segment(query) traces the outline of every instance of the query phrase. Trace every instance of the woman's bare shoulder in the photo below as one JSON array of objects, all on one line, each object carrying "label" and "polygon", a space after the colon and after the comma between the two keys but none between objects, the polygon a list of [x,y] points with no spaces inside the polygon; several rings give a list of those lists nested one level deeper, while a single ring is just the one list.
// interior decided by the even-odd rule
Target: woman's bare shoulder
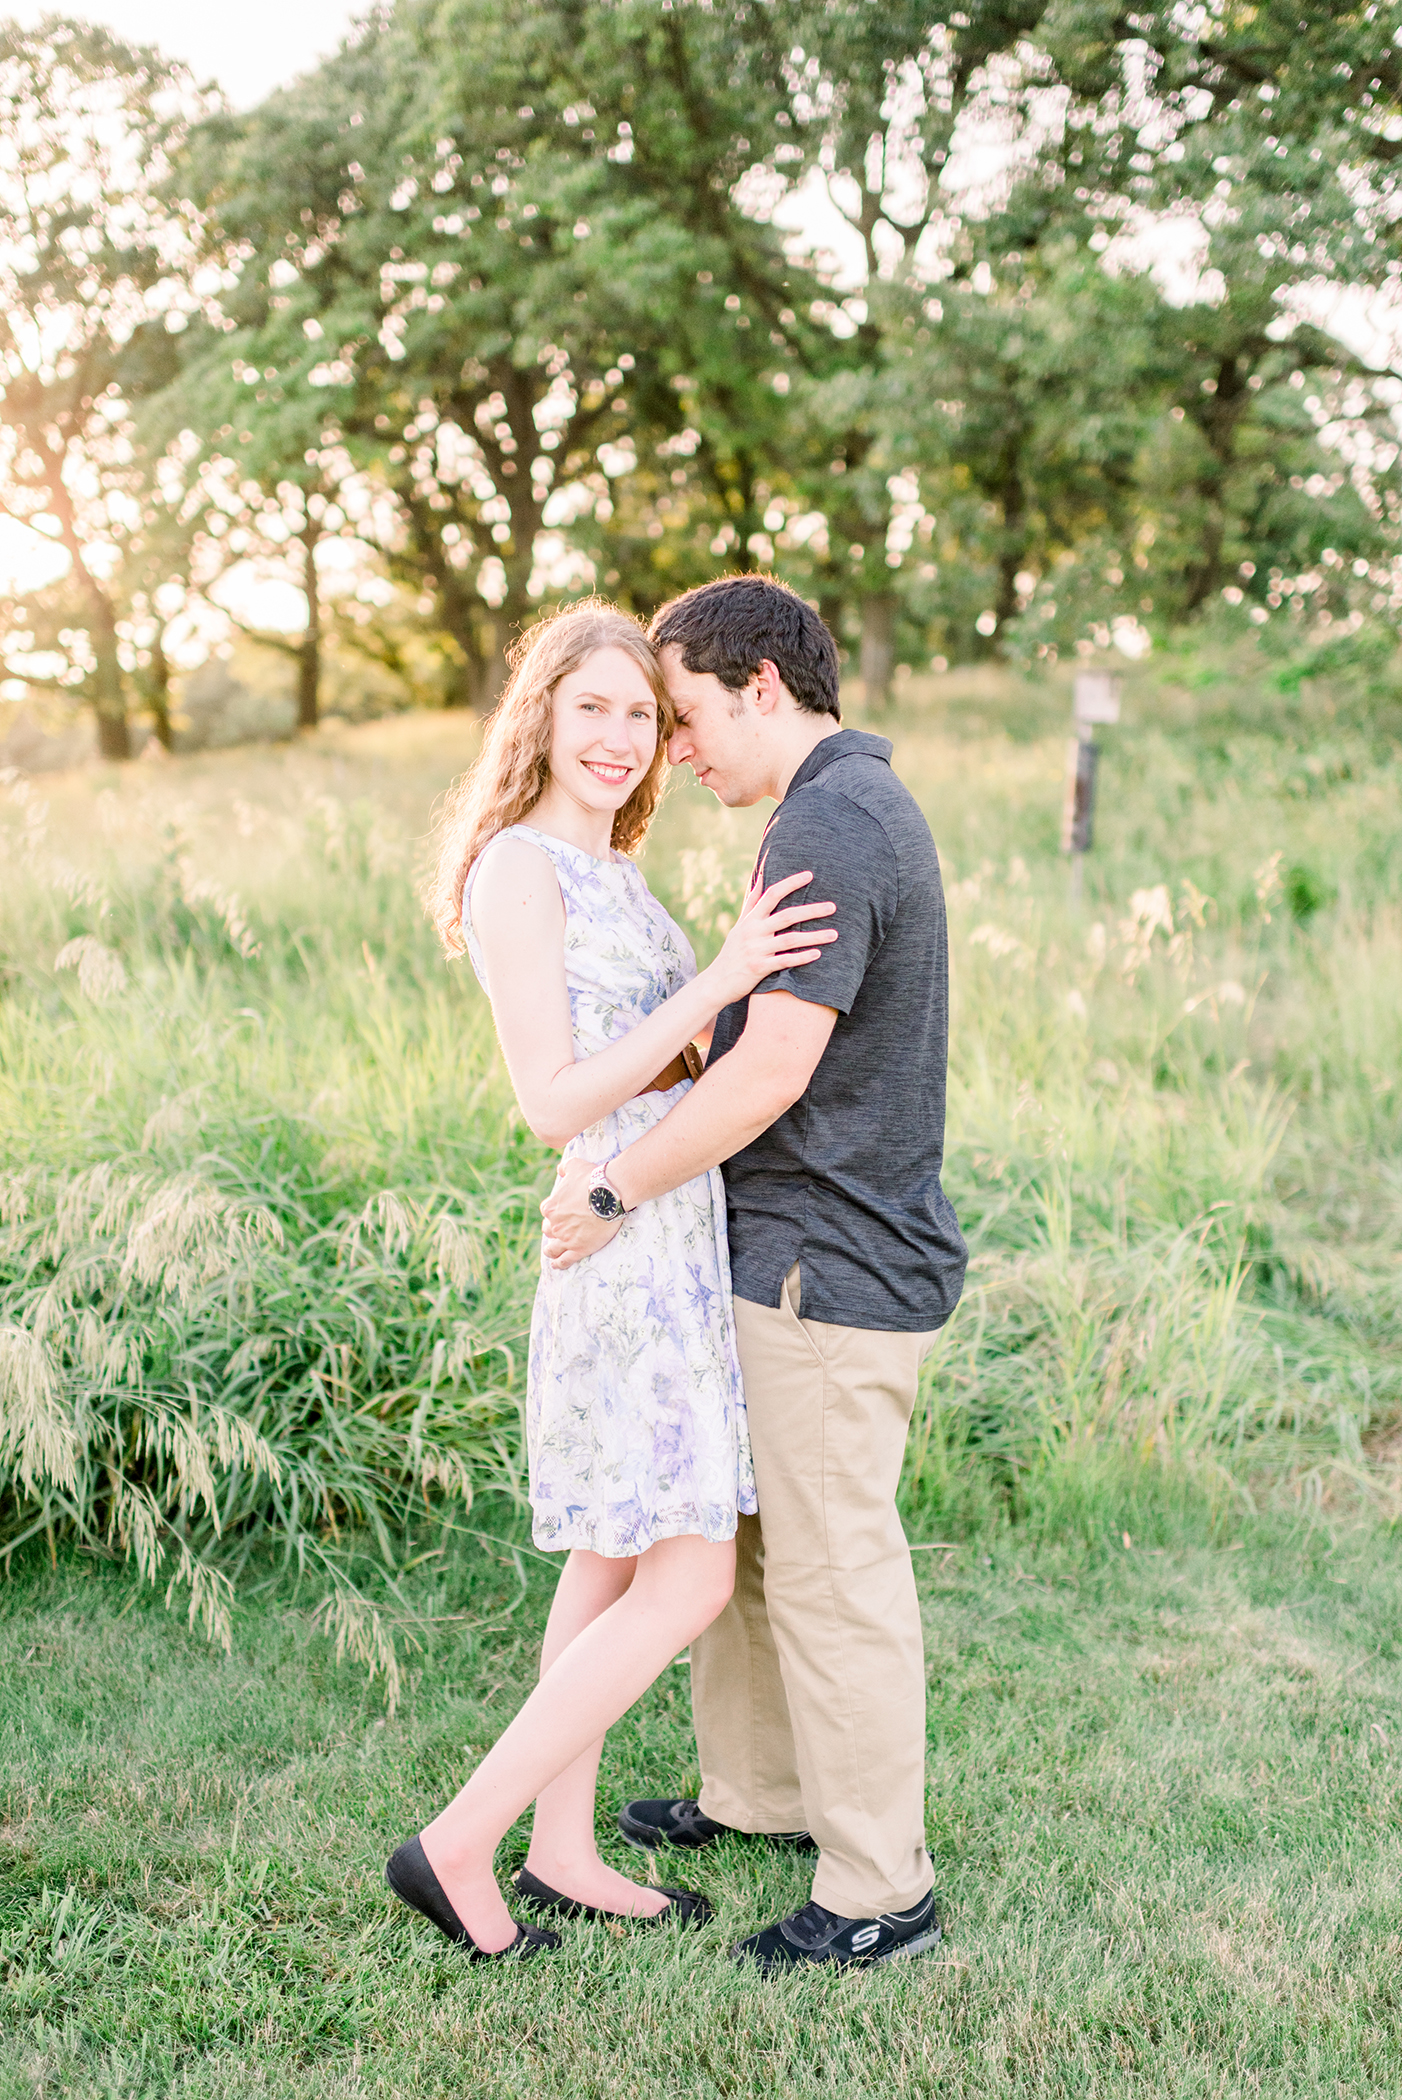
[{"label": "woman's bare shoulder", "polygon": [[557,873],[548,852],[520,836],[500,836],[485,847],[472,883],[471,902],[474,925],[480,926],[481,912],[494,918],[502,914],[557,914],[562,907]]}]

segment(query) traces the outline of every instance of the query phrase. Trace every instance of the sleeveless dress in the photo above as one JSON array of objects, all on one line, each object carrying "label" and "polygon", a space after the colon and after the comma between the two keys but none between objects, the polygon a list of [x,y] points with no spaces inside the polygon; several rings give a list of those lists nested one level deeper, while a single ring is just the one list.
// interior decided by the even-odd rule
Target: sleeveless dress
[{"label": "sleeveless dress", "polygon": [[[607,1247],[566,1270],[543,1265],[532,1317],[526,1411],[533,1538],[545,1550],[583,1548],[608,1557],[633,1556],[661,1539],[695,1534],[716,1543],[735,1535],[737,1513],[757,1509],[732,1307],[724,1187],[717,1169],[630,1212]],[[565,966],[576,1060],[589,1057],[622,1037],[697,974],[691,946],[627,857],[614,851],[606,861],[522,824],[497,835],[522,839],[548,856],[557,875],[565,912]],[[563,1155],[605,1162],[654,1127],[692,1085],[689,1078],[670,1090],[638,1095],[570,1141]],[[485,972],[469,909],[472,884],[495,839],[470,870],[463,901],[463,927],[474,970],[486,989]]]}]

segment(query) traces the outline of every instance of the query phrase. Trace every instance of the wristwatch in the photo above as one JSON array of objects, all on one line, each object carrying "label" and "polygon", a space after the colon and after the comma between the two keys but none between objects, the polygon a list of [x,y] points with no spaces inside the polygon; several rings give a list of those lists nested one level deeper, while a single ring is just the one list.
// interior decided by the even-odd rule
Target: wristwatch
[{"label": "wristwatch", "polygon": [[607,1162],[596,1167],[588,1188],[588,1200],[591,1210],[602,1220],[614,1222],[626,1215],[626,1208],[622,1199],[608,1180]]}]

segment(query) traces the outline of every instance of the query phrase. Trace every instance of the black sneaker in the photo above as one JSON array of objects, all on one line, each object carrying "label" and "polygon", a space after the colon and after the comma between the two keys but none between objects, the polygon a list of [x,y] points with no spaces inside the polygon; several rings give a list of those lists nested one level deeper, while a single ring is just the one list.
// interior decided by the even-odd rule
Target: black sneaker
[{"label": "black sneaker", "polygon": [[851,1919],[837,1916],[815,1902],[736,1945],[730,1951],[736,1962],[753,1961],[764,1974],[775,1974],[810,1963],[861,1966],[927,1951],[939,1941],[943,1931],[935,1916],[933,1890],[909,1911],[883,1914],[877,1918]]},{"label": "black sneaker", "polygon": [[[627,1802],[616,1818],[624,1839],[635,1848],[650,1851],[665,1843],[684,1849],[700,1850],[732,1835],[748,1835],[705,1815],[695,1800],[664,1800],[650,1799]],[[765,1843],[811,1854],[819,1849],[807,1830],[785,1833],[759,1834]]]}]

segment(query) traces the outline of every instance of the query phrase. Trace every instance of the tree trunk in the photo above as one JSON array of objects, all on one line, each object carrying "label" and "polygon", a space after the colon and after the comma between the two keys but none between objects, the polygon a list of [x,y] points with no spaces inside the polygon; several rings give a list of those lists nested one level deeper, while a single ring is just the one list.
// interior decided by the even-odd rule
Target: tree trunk
[{"label": "tree trunk", "polygon": [[457,658],[457,674],[444,697],[446,707],[481,711],[485,668],[481,628],[482,602],[466,581],[465,574],[449,565],[440,546],[418,542],[424,563],[424,576],[435,588],[441,630],[452,644]]},{"label": "tree trunk", "polygon": [[1002,635],[1007,622],[1016,616],[1018,604],[1016,577],[1025,565],[1027,536],[1026,504],[1021,472],[1022,429],[1016,426],[1009,431],[1002,462],[1002,483],[1000,494],[1002,521],[998,561],[999,585],[994,609],[997,625],[987,644],[989,654],[1002,655]]},{"label": "tree trunk", "polygon": [[824,589],[820,584],[818,596],[818,607],[819,615],[831,632],[838,649],[840,659],[846,655],[842,637],[842,621],[844,609],[844,597],[840,592]]},{"label": "tree trunk", "polygon": [[486,625],[487,640],[478,674],[477,695],[474,705],[479,713],[488,714],[495,708],[507,681],[510,671],[505,651],[517,637],[523,622],[512,616],[515,610],[509,597],[495,611]]},{"label": "tree trunk", "polygon": [[485,666],[484,687],[487,708],[495,706],[510,673],[506,651],[517,643],[538,615],[539,608],[529,595],[528,586],[534,557],[529,551],[524,559],[515,559],[506,563],[508,589],[506,597],[493,612],[490,625],[491,643]]},{"label": "tree trunk", "polygon": [[303,730],[315,729],[318,721],[321,666],[321,613],[315,557],[316,546],[321,535],[318,521],[308,513],[301,536],[305,552],[304,589],[307,602],[307,624],[298,655],[298,703],[297,726]]},{"label": "tree trunk", "polygon": [[895,635],[897,600],[894,594],[887,592],[870,596],[863,601],[860,666],[866,708],[870,712],[883,712],[890,704],[895,655]]},{"label": "tree trunk", "polygon": [[87,591],[92,610],[90,636],[96,660],[94,695],[100,756],[105,760],[124,761],[132,757],[127,715],[125,684],[118,653],[115,613],[108,598],[88,579]]},{"label": "tree trunk", "polygon": [[510,674],[506,652],[530,626],[539,610],[528,594],[529,566],[519,572],[508,565],[508,594],[501,604],[492,610],[483,625],[483,637],[472,704],[479,713],[487,714],[496,706]]},{"label": "tree trunk", "polygon": [[131,758],[126,699],[126,686],[118,649],[116,612],[104,589],[88,568],[84,550],[75,528],[72,497],[62,475],[63,450],[54,448],[45,437],[36,433],[32,439],[46,463],[45,477],[53,510],[61,522],[63,544],[91,611],[88,632],[95,659],[95,673],[92,684],[100,756],[105,760],[125,761]]},{"label": "tree trunk", "polygon": [[457,674],[445,697],[445,706],[486,714],[494,705],[503,681],[504,665],[496,646],[501,614],[493,615],[478,593],[468,571],[454,566],[441,537],[441,520],[424,501],[401,489],[408,529],[408,546],[401,558],[402,573],[420,589],[426,582],[435,593],[441,631],[450,641],[457,659]]},{"label": "tree trunk", "polygon": [[1196,491],[1204,509],[1198,547],[1198,559],[1187,566],[1184,614],[1191,617],[1215,596],[1222,583],[1222,559],[1226,533],[1226,514],[1223,496],[1223,484],[1230,461],[1216,455],[1197,478]]},{"label": "tree trunk", "polygon": [[998,624],[995,633],[1000,636],[1007,622],[1016,616],[1018,608],[1018,593],[1016,579],[1023,567],[1023,550],[1021,546],[1011,548],[1005,544],[999,561],[999,589],[994,609]]},{"label": "tree trunk", "polygon": [[168,752],[172,751],[173,741],[169,707],[169,690],[170,676],[169,663],[164,650],[162,633],[158,625],[152,644],[146,698],[152,715],[155,735],[162,748]]},{"label": "tree trunk", "polygon": [[514,452],[485,445],[495,486],[506,495],[510,513],[508,536],[494,542],[507,579],[505,598],[491,613],[486,632],[478,706],[485,712],[495,706],[511,672],[506,654],[533,621],[539,609],[528,593],[544,502],[528,469],[537,438],[534,416],[538,384],[531,374],[514,365],[498,365],[493,374],[507,405],[507,419],[515,444]]},{"label": "tree trunk", "polygon": [[1199,493],[1203,497],[1206,515],[1199,542],[1200,558],[1188,567],[1184,613],[1191,617],[1213,598],[1220,586],[1222,552],[1225,535],[1225,520],[1218,485],[1199,483]]},{"label": "tree trunk", "polygon": [[1223,559],[1227,528],[1226,484],[1236,460],[1236,438],[1249,395],[1246,374],[1230,357],[1219,364],[1214,392],[1206,397],[1199,396],[1189,410],[1212,456],[1195,483],[1204,509],[1199,560],[1188,568],[1185,613],[1192,616],[1216,595],[1224,582]]},{"label": "tree trunk", "polygon": [[131,759],[131,749],[127,718],[124,710],[119,713],[107,711],[99,705],[97,711],[97,718],[99,753],[104,760],[121,762]]}]

